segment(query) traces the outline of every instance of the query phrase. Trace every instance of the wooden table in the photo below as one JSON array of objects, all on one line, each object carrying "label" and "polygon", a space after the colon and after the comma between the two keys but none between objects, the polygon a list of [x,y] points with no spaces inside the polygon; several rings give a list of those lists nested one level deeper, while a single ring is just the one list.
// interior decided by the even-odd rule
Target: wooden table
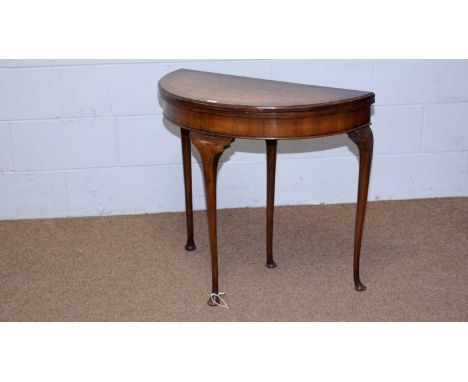
[{"label": "wooden table", "polygon": [[359,177],[355,229],[353,270],[355,289],[362,292],[366,289],[359,276],[360,250],[367,198],[373,147],[373,135],[370,127],[371,107],[375,98],[374,93],[368,92],[298,84],[181,69],[168,74],[159,81],[159,94],[165,118],[181,128],[181,138],[184,174],[187,232],[186,251],[196,250],[193,232],[191,157],[191,142],[198,149],[202,161],[208,217],[212,271],[212,291],[208,305],[219,305],[216,206],[216,187],[218,162],[223,152],[237,138],[259,139],[266,140],[267,165],[266,252],[267,256],[266,267],[276,268],[273,258],[273,223],[277,142],[281,139],[304,139],[346,133],[359,149]]}]

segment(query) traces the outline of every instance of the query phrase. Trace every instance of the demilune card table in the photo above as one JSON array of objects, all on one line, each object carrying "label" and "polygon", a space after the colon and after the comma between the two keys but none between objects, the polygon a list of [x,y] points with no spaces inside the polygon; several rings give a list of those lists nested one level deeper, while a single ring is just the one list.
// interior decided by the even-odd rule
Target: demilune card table
[{"label": "demilune card table", "polygon": [[346,133],[359,149],[359,173],[354,245],[353,272],[355,289],[362,292],[366,289],[360,280],[359,271],[361,243],[367,198],[373,147],[373,135],[370,127],[371,108],[376,96],[369,92],[299,84],[182,69],[167,74],[159,82],[159,96],[165,119],[180,127],[184,176],[187,234],[186,251],[195,250],[193,226],[191,156],[191,142],[198,149],[202,162],[207,208],[210,241],[212,276],[212,292],[208,301],[208,305],[220,305],[218,278],[216,187],[218,162],[222,154],[236,138],[265,140],[267,160],[266,252],[267,256],[266,267],[276,268],[273,258],[273,223],[277,140],[311,138]]}]

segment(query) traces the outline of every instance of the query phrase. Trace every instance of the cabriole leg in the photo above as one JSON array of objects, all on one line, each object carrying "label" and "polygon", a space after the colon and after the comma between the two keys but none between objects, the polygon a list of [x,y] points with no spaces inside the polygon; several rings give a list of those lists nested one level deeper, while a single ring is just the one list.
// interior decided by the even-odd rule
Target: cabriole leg
[{"label": "cabriole leg", "polygon": [[191,135],[192,142],[199,152],[202,160],[203,174],[204,178],[210,241],[212,273],[212,294],[207,304],[214,306],[220,303],[218,296],[218,268],[217,245],[217,230],[216,189],[218,162],[224,150],[230,146],[234,139],[192,132]]},{"label": "cabriole leg", "polygon": [[186,251],[192,251],[196,249],[196,246],[194,242],[193,219],[192,190],[192,173],[191,154],[190,131],[185,129],[181,129],[181,143],[182,147],[183,167],[184,178],[185,198],[186,219],[187,231],[187,241],[185,247]]},{"label": "cabriole leg", "polygon": [[276,159],[277,153],[277,140],[266,140],[267,154],[267,196],[266,219],[266,236],[267,258],[266,266],[269,268],[274,268],[278,265],[273,261],[273,228],[274,208],[275,186]]},{"label": "cabriole leg", "polygon": [[349,132],[348,135],[352,141],[356,144],[359,150],[359,171],[358,192],[356,213],[354,247],[353,272],[355,287],[356,291],[363,291],[367,288],[361,282],[359,273],[360,265],[360,257],[362,236],[367,200],[370,173],[373,150],[373,134],[371,128],[368,126],[363,128]]}]

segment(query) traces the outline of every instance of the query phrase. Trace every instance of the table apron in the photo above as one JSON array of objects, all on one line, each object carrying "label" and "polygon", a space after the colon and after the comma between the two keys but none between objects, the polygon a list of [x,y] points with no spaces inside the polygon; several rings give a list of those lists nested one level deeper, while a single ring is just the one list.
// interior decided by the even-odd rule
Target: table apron
[{"label": "table apron", "polygon": [[219,135],[240,138],[263,139],[299,139],[338,134],[347,132],[370,125],[371,110],[370,106],[350,111],[337,112],[333,114],[299,115],[289,118],[263,118],[220,115],[191,110],[175,106],[169,103],[164,104],[164,117],[171,122],[186,129]]}]

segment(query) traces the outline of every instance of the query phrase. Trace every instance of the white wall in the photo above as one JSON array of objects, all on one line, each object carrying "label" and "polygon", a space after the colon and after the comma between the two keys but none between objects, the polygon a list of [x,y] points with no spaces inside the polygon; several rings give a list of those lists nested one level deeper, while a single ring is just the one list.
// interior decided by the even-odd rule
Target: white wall
[{"label": "white wall", "polygon": [[[373,120],[375,151],[369,200],[421,198],[451,196],[468,196],[468,61],[294,60],[184,61],[164,60],[0,60],[0,219],[146,213],[184,210],[180,146],[176,127],[164,126],[157,98],[157,82],[161,76],[180,67],[289,81],[374,91],[376,96]],[[280,142],[277,175],[277,205],[354,202],[356,196],[357,168],[356,151],[345,135],[329,138],[291,142]],[[265,150],[263,142],[239,140],[224,154],[218,182],[218,207],[263,206],[265,201]],[[200,168],[194,163],[194,204],[196,209],[204,209],[204,196]]]}]

